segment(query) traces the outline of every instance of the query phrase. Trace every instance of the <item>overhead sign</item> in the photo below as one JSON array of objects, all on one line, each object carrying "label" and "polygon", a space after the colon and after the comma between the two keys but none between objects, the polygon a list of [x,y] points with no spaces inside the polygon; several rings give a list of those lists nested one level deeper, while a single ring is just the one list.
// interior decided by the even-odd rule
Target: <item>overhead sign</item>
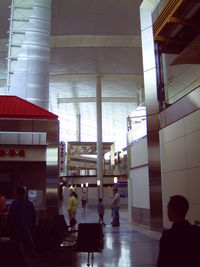
[{"label": "overhead sign", "polygon": [[66,160],[66,145],[64,141],[61,141],[59,144],[59,176],[65,176],[66,174],[66,162],[65,164]]}]

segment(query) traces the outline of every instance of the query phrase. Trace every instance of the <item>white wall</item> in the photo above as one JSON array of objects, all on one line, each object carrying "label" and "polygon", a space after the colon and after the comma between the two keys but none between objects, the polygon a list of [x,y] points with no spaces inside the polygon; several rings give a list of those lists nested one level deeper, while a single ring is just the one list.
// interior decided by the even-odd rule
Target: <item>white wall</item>
[{"label": "white wall", "polygon": [[196,220],[200,220],[200,110],[195,112],[176,122],[161,130],[160,133],[161,165],[162,181],[163,212],[164,226],[169,228],[170,224],[167,217],[167,204],[171,195],[178,194],[184,195],[189,200],[190,208],[187,217],[192,223]]},{"label": "white wall", "polygon": [[149,209],[150,208],[149,195],[149,182],[148,163],[147,142],[147,138],[145,137],[132,145],[131,150],[131,168],[130,170],[131,188],[129,188],[129,199],[130,197],[132,203],[130,203],[132,207]]},{"label": "white wall", "polygon": [[141,208],[149,209],[150,208],[149,199],[149,187],[148,170],[148,166],[144,166],[144,167],[137,168],[131,171],[132,187],[132,204],[134,207]]},{"label": "white wall", "polygon": [[132,145],[131,150],[131,168],[135,168],[140,166],[143,165],[148,164],[148,160],[147,145],[147,138],[145,137]]}]

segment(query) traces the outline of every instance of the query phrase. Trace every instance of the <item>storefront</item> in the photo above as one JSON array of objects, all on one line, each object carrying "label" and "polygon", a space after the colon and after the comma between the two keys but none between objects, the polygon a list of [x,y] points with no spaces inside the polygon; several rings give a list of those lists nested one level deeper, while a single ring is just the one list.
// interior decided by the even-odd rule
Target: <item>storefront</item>
[{"label": "storefront", "polygon": [[0,96],[0,193],[6,196],[6,198],[12,200],[15,196],[16,187],[21,186],[26,186],[29,199],[33,201],[35,206],[39,213],[49,215],[55,215],[59,213],[58,200],[58,158],[59,136],[59,124],[57,116],[35,105],[15,96]]}]

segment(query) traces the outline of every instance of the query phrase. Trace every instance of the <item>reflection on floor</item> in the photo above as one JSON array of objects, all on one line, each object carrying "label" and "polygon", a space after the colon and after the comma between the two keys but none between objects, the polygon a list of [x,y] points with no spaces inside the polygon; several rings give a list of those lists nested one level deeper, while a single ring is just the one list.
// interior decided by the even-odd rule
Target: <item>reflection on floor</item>
[{"label": "reflection on floor", "polygon": [[[120,212],[120,227],[112,227],[111,222],[111,211],[108,209],[105,210],[105,222],[106,226],[103,228],[104,234],[104,248],[102,253],[94,253],[94,258],[93,265],[90,261],[92,267],[136,267],[155,267],[157,259],[158,251],[158,244],[161,233],[153,232],[128,222],[128,213],[127,209],[121,207]],[[94,223],[98,222],[98,217],[97,213],[96,208],[89,208],[84,212],[80,206],[77,213],[77,219],[78,223]],[[78,267],[87,266],[87,253],[77,253],[77,258],[75,263],[67,266],[74,267]],[[60,209],[60,213],[64,215],[68,223],[66,206],[67,205],[63,204]]]}]

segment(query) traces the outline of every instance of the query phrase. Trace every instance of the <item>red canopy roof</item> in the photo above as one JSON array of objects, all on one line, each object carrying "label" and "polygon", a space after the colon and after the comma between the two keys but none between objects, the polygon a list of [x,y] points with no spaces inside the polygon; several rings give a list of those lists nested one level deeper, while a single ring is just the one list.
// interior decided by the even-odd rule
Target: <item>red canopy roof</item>
[{"label": "red canopy roof", "polygon": [[0,96],[0,118],[23,118],[42,119],[58,119],[58,116],[42,108],[23,99],[16,96],[7,96],[3,95],[5,96]]}]

